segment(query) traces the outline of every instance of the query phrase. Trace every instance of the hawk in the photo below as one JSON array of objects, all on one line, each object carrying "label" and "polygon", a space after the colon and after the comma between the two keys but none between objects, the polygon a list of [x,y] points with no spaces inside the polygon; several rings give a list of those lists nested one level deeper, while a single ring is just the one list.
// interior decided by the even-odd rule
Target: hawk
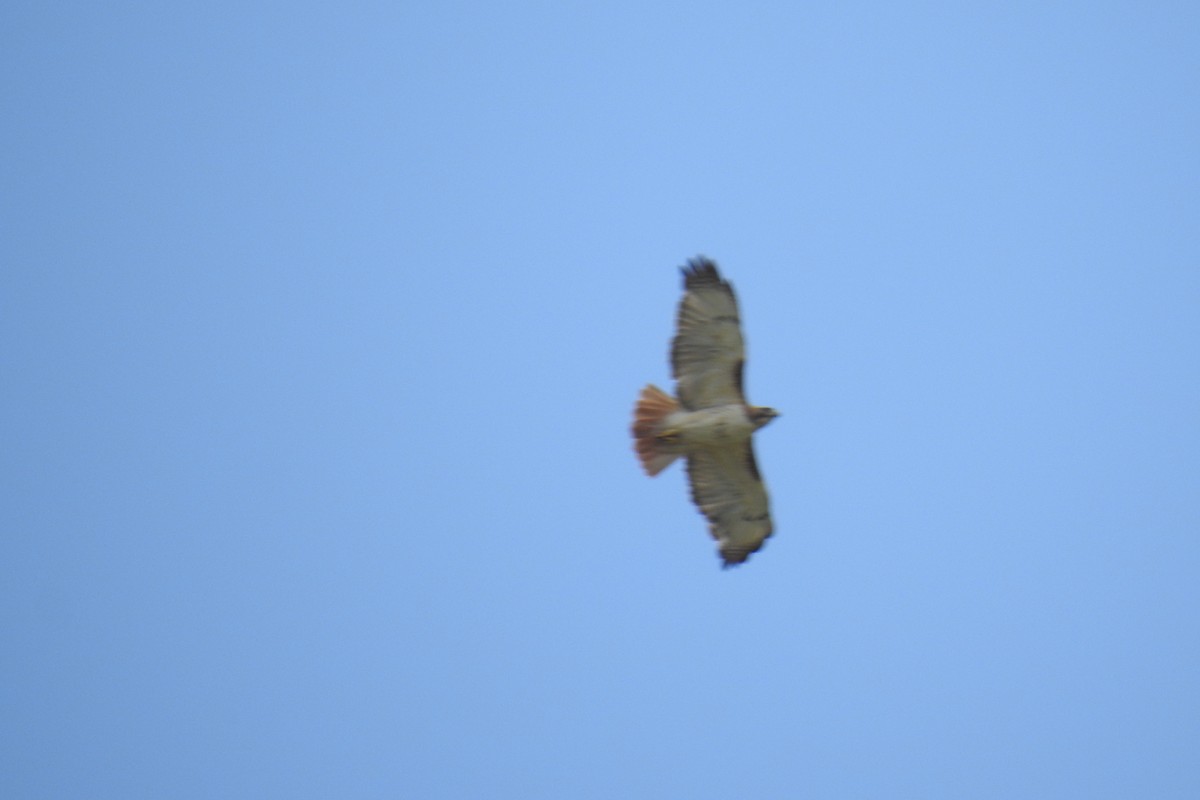
[{"label": "hawk", "polygon": [[658,474],[679,457],[686,457],[692,500],[707,519],[724,568],[741,563],[760,548],[773,531],[767,492],[758,470],[752,446],[752,434],[780,415],[772,408],[748,405],[743,391],[744,345],[733,287],[720,276],[715,262],[699,256],[682,268],[685,292],[678,309],[676,334],[671,343],[672,375],[676,382],[676,399],[652,384],[643,388],[635,408],[632,432],[641,466],[650,477]]}]

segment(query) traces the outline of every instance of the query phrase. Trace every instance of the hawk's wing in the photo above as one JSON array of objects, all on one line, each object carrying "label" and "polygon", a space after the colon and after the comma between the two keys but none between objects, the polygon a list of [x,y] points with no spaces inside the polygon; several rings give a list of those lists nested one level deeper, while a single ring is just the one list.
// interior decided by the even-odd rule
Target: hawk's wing
[{"label": "hawk's wing", "polygon": [[744,348],[736,300],[731,285],[721,278],[714,263],[705,258],[692,259],[683,271],[686,291],[679,306],[676,335],[672,341],[671,356],[673,376],[677,382],[676,394],[682,406],[688,410],[745,402],[742,386]]},{"label": "hawk's wing", "polygon": [[743,562],[762,546],[773,530],[767,493],[758,471],[751,443],[747,442],[724,448],[703,449],[689,454],[687,465],[693,500],[710,522],[710,533],[716,540],[725,567]]}]

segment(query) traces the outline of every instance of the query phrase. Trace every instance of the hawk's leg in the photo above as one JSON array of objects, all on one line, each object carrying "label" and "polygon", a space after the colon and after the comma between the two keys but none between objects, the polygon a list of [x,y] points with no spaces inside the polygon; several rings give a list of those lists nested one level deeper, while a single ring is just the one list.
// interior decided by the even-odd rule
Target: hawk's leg
[{"label": "hawk's leg", "polygon": [[682,433],[677,429],[665,429],[655,435],[655,440],[661,444],[666,445],[675,445],[681,443]]}]

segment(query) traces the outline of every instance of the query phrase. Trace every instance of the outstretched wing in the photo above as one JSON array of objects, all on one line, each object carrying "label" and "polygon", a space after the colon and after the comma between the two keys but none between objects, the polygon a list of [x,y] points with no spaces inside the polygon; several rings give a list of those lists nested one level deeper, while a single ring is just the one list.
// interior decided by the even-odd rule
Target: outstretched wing
[{"label": "outstretched wing", "polygon": [[700,450],[689,454],[687,465],[693,500],[710,523],[709,532],[718,543],[718,548],[725,567],[744,562],[750,554],[760,549],[773,530],[767,493],[759,473],[750,441],[730,447]]},{"label": "outstretched wing", "polygon": [[723,405],[745,403],[742,385],[744,347],[736,299],[732,287],[720,277],[715,263],[702,257],[690,261],[683,270],[685,293],[679,306],[676,335],[672,341],[671,356],[673,375],[677,382],[676,394],[682,406],[689,411]]}]

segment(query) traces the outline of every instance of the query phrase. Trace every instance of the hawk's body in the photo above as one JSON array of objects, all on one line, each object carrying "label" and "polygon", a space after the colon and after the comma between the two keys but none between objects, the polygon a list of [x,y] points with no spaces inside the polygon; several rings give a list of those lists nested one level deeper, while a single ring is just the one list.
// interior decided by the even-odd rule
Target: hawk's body
[{"label": "hawk's body", "polygon": [[767,494],[756,465],[751,442],[752,434],[778,415],[773,409],[748,405],[743,392],[744,346],[733,288],[721,278],[714,263],[702,257],[692,260],[684,270],[685,293],[679,308],[676,337],[672,340],[671,359],[678,400],[650,384],[644,388],[636,406],[633,433],[639,457],[648,475],[655,476],[681,455],[686,457],[693,500],[708,519],[710,533],[717,541],[724,566],[741,563],[760,548],[772,531]]}]

